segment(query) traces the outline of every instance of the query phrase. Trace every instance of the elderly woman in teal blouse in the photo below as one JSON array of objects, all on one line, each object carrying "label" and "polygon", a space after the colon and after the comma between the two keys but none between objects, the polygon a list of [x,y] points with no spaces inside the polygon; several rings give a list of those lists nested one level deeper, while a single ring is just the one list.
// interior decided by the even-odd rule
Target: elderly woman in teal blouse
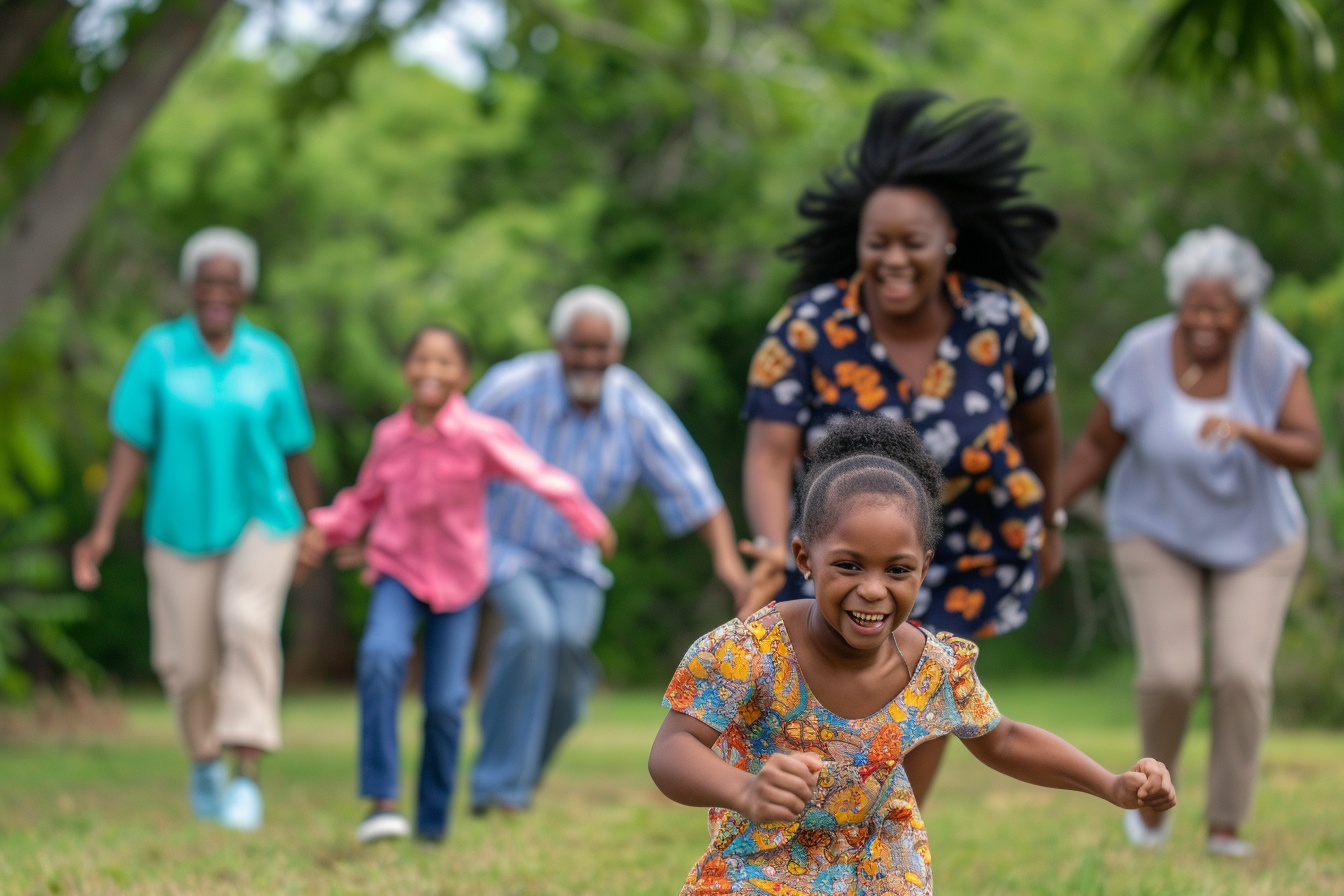
[{"label": "elderly woman in teal blouse", "polygon": [[[1212,714],[1207,819],[1209,852],[1239,858],[1253,850],[1237,833],[1249,815],[1261,744],[1269,722],[1272,671],[1285,611],[1305,554],[1305,518],[1289,472],[1312,468],[1321,453],[1321,432],[1304,372],[1310,358],[1304,347],[1258,305],[1272,274],[1252,244],[1222,227],[1185,233],[1165,259],[1167,294],[1177,310],[1128,331],[1092,381],[1099,398],[1084,432],[1067,459],[1063,477],[1065,505],[1108,473],[1106,522],[1116,569],[1132,618],[1138,657],[1136,688],[1144,751],[1174,769],[1192,705],[1200,690],[1207,616]],[[1170,818],[1140,808],[1126,813],[1125,832],[1135,846],[1156,848],[1166,841]]]},{"label": "elderly woman in teal blouse", "polygon": [[[231,228],[211,227],[191,237],[182,251],[181,278],[191,289],[194,312],[150,328],[136,344],[113,393],[109,414],[113,440],[107,481],[92,530],[74,546],[73,561],[75,584],[89,590],[100,584],[99,564],[112,546],[116,519],[148,463],[150,484],[144,519],[153,665],[174,708],[185,747],[193,763],[189,789],[190,806],[198,817],[238,829],[259,828],[264,811],[256,774],[261,753],[278,749],[281,676],[280,620],[297,556],[298,537],[306,511],[319,503],[316,479],[307,455],[313,433],[297,367],[289,347],[275,335],[248,322],[238,311],[258,280],[257,248],[250,238]],[[236,755],[236,776],[231,780],[221,756],[226,749]]]}]

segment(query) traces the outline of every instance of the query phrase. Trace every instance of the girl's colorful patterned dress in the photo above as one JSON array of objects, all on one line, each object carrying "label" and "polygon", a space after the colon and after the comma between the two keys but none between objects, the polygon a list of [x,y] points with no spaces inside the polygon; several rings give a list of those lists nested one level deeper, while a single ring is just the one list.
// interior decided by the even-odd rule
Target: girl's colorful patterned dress
[{"label": "girl's colorful patterned dress", "polygon": [[[1055,379],[1045,324],[1021,296],[994,283],[951,273],[945,289],[957,313],[921,383],[911,382],[891,363],[860,303],[861,278],[824,284],[792,298],[771,321],[750,367],[744,417],[802,426],[808,446],[822,438],[831,420],[859,412],[908,419],[921,434],[926,448],[943,466],[948,485],[944,497],[946,531],[911,616],[927,629],[980,639],[1022,626],[1037,579],[1043,488],[1013,441],[1008,416],[1015,404],[1052,392]],[[781,598],[812,594],[794,572]]]},{"label": "girl's colorful patterned dress", "polygon": [[922,896],[932,891],[928,840],[900,759],[919,742],[947,734],[969,739],[989,733],[1001,717],[974,670],[978,647],[945,632],[928,638],[908,686],[879,712],[858,721],[839,718],[812,697],[800,670],[781,615],[772,603],[745,621],[732,620],[699,639],[686,654],[665,695],[664,706],[700,720],[721,733],[713,748],[724,760],[754,775],[776,751],[813,752],[825,760],[817,794],[797,823],[759,825],[728,809],[709,810],[710,847],[688,876],[681,896],[742,893],[781,896]]}]

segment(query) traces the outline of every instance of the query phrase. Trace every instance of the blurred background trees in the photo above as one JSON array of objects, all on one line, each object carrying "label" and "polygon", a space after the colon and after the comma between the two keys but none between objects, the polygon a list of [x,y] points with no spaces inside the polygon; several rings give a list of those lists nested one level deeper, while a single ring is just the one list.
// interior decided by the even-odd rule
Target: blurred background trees
[{"label": "blurred background trees", "polygon": [[[50,522],[38,546],[59,551],[87,526],[104,471],[106,398],[133,341],[145,327],[186,307],[174,274],[180,243],[198,227],[223,222],[251,232],[263,246],[262,283],[246,314],[293,345],[307,383],[319,433],[314,455],[328,493],[352,480],[374,423],[402,398],[396,351],[419,323],[445,319],[469,332],[485,365],[546,343],[545,317],[556,296],[581,281],[611,286],[629,302],[634,323],[628,362],[673,404],[706,452],[737,519],[743,429],[737,418],[748,359],[791,273],[772,252],[796,230],[795,199],[857,136],[872,97],[896,86],[933,85],[960,101],[1000,95],[1035,128],[1033,189],[1060,210],[1064,226],[1046,254],[1043,313],[1053,332],[1069,438],[1094,401],[1087,381],[1126,327],[1165,310],[1159,261],[1184,229],[1221,222],[1252,237],[1283,277],[1273,306],[1316,353],[1312,382],[1337,447],[1344,318],[1344,169],[1321,115],[1333,69],[1284,80],[1251,77],[1274,57],[1298,72],[1302,47],[1325,47],[1340,18],[1321,4],[1318,31],[1288,28],[1243,66],[1207,65],[1227,39],[1172,29],[1174,10],[1219,4],[1049,0],[1027,5],[996,0],[797,0],[510,0],[501,34],[480,47],[480,83],[457,86],[399,54],[396,37],[439,6],[361,17],[334,41],[279,40],[241,53],[236,37],[248,10],[227,5],[138,137],[61,261],[0,344],[0,518],[17,522],[41,511]],[[636,499],[616,521],[623,540],[599,651],[614,682],[661,681],[689,641],[728,612],[698,543],[666,541],[647,502]],[[1075,530],[1070,572],[1035,604],[1029,629],[987,649],[1003,669],[1087,668],[1114,656],[1126,637],[1096,533]],[[121,60],[97,55],[31,83],[0,77],[0,200],[9,225],[111,75]],[[1333,458],[1311,482],[1319,561],[1295,611],[1299,669],[1288,674],[1302,716],[1344,718],[1340,658],[1335,547],[1344,536],[1344,501]],[[100,591],[59,628],[86,657],[123,680],[147,679],[148,645],[137,519],[127,519]],[[292,671],[340,675],[368,597],[353,576],[328,574],[294,596],[287,621]],[[6,653],[33,669],[41,638],[18,621]],[[44,32],[51,60],[78,59],[65,18]],[[64,578],[48,576],[36,590],[64,591]],[[111,46],[134,45],[132,24]],[[135,6],[128,23],[160,14]]]}]

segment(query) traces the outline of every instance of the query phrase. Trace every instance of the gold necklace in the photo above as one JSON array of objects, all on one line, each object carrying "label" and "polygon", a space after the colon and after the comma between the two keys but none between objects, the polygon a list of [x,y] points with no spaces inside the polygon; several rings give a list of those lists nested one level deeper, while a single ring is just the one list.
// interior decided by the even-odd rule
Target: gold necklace
[{"label": "gold necklace", "polygon": [[1191,363],[1179,379],[1179,384],[1183,390],[1187,391],[1195,386],[1202,378],[1204,370],[1200,364],[1196,363]]},{"label": "gold necklace", "polygon": [[896,632],[893,632],[893,643],[898,653],[898,655],[907,669],[908,677],[913,681],[913,670],[912,668],[906,659],[896,637]]}]

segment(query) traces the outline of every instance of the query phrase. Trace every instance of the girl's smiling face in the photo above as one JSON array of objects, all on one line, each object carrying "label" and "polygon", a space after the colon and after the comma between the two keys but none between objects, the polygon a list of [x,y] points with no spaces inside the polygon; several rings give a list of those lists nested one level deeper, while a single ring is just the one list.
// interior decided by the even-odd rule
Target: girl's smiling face
[{"label": "girl's smiling face", "polygon": [[457,343],[450,334],[437,330],[426,330],[419,337],[403,365],[403,376],[411,391],[413,409],[419,418],[436,414],[453,394],[462,392],[470,382],[470,371]]},{"label": "girl's smiling face", "polygon": [[798,568],[814,578],[817,610],[835,634],[853,651],[866,652],[881,648],[894,630],[909,616],[934,553],[922,544],[918,515],[904,498],[863,493],[850,499],[831,531],[809,547],[796,537],[792,545]]}]

